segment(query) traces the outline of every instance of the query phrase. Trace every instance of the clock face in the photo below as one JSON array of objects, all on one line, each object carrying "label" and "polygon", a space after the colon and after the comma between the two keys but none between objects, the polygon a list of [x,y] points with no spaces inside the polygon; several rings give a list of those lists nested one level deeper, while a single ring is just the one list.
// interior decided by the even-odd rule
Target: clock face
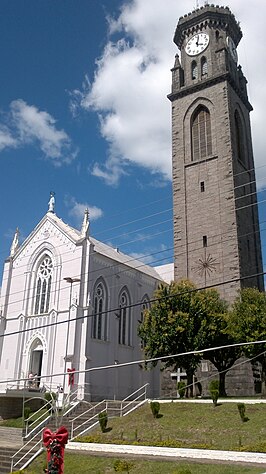
[{"label": "clock face", "polygon": [[229,51],[234,61],[237,63],[238,59],[238,57],[236,47],[234,42],[231,37],[228,36],[226,39]]},{"label": "clock face", "polygon": [[209,35],[206,33],[198,33],[193,36],[188,40],[186,45],[185,48],[186,53],[190,56],[194,56],[199,54],[204,51],[207,47],[209,43]]}]

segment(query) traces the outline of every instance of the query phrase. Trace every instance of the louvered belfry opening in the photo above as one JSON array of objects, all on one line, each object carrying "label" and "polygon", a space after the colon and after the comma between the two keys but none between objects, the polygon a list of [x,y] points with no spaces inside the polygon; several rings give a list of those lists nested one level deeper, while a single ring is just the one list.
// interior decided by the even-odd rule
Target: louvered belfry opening
[{"label": "louvered belfry opening", "polygon": [[193,118],[192,123],[192,160],[194,161],[202,159],[212,154],[211,126],[210,114],[207,108],[201,105],[196,111]]}]

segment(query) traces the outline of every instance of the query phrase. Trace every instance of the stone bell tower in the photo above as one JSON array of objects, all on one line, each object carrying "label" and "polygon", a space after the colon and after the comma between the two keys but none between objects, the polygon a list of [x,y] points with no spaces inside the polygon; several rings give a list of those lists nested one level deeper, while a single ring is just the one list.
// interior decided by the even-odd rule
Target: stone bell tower
[{"label": "stone bell tower", "polygon": [[180,18],[175,31],[174,41],[180,51],[180,57],[176,55],[175,64],[172,70],[172,90],[168,97],[172,104],[172,125],[174,225],[175,279],[188,278],[195,282],[198,287],[217,285],[222,296],[231,303],[235,297],[238,289],[243,286],[254,286],[263,291],[262,262],[252,141],[249,115],[252,109],[247,93],[247,81],[238,62],[237,48],[242,36],[240,26],[228,7],[206,5]]}]

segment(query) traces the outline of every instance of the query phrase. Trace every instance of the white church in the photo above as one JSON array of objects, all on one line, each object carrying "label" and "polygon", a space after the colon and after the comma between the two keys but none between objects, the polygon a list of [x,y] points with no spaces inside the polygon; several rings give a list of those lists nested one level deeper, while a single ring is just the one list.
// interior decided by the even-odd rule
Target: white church
[{"label": "white church", "polygon": [[[160,387],[159,369],[144,370],[142,363],[120,367],[120,364],[143,359],[141,343],[137,333],[138,325],[158,284],[171,276],[167,275],[168,266],[152,268],[91,237],[89,233],[89,215],[86,209],[81,230],[76,230],[65,223],[56,215],[54,197],[51,193],[48,211],[23,243],[19,245],[18,230],[14,236],[9,256],[5,262],[1,290],[0,361],[0,395],[13,391],[33,387],[40,390],[55,390],[59,388],[62,392],[77,391],[79,399],[97,400],[108,399],[122,399],[149,382],[149,397],[158,396]],[[107,365],[115,365],[112,369],[92,370]]]}]

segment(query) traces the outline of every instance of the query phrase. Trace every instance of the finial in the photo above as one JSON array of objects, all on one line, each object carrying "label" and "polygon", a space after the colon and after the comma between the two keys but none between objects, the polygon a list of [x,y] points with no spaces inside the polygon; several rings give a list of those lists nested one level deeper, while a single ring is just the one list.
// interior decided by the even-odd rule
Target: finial
[{"label": "finial", "polygon": [[177,55],[176,53],[175,58],[174,69],[180,67],[180,62],[178,53]]},{"label": "finial", "polygon": [[50,198],[48,204],[48,212],[50,212],[54,213],[55,211],[55,192],[51,191],[50,194]]},{"label": "finial", "polygon": [[81,236],[84,237],[84,238],[89,236],[89,211],[87,207],[84,212],[84,216],[82,225],[81,230]]},{"label": "finial", "polygon": [[10,255],[12,258],[15,254],[19,246],[19,230],[17,227],[16,229],[11,246],[10,251]]}]

